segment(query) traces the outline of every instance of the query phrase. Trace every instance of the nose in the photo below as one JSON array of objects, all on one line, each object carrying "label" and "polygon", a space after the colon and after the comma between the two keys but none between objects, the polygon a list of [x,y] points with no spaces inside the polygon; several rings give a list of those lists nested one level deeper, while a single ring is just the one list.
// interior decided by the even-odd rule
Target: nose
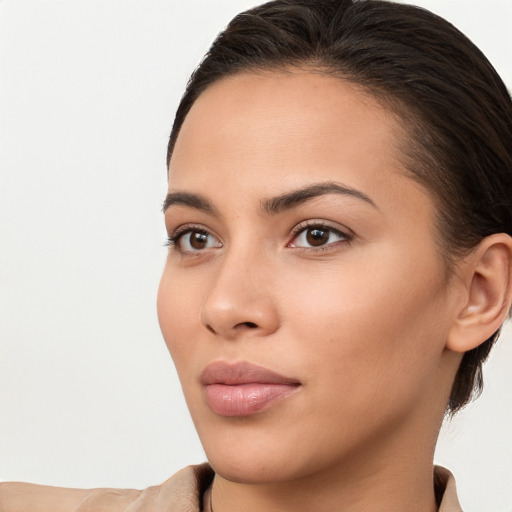
[{"label": "nose", "polygon": [[227,339],[234,340],[243,336],[265,337],[275,332],[279,326],[279,318],[277,306],[272,288],[272,274],[269,270],[270,266],[265,263],[262,258],[255,258],[251,260],[247,257],[233,255],[224,260],[206,297],[201,310],[201,324],[214,335]]}]

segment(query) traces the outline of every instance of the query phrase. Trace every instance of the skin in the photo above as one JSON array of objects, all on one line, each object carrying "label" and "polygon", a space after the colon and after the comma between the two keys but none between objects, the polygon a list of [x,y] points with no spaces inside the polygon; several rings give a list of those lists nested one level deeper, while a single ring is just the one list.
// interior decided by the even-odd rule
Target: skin
[{"label": "skin", "polygon": [[[165,211],[166,228],[172,239],[181,228],[207,232],[205,248],[190,246],[190,231],[171,244],[158,295],[158,312],[162,331],[179,373],[185,397],[208,458],[217,474],[213,486],[213,506],[216,512],[266,510],[342,510],[436,511],[432,481],[432,461],[436,438],[461,354],[447,349],[447,341],[467,295],[466,279],[447,278],[434,229],[434,204],[430,193],[408,176],[397,149],[404,136],[398,119],[372,98],[339,79],[314,72],[291,70],[284,72],[244,74],[222,80],[209,87],[194,104],[181,129],[169,168],[169,192],[199,195],[211,205],[210,212],[196,204],[171,204]],[[301,382],[298,391],[250,417],[228,418],[214,413],[207,403],[199,374],[213,361],[250,362]],[[371,202],[352,195],[329,192],[272,213],[261,208],[269,199],[317,184],[336,183],[365,195]],[[316,248],[307,244],[305,221],[330,229],[326,243]]]},{"label": "skin", "polygon": [[[447,273],[435,234],[432,195],[411,178],[401,163],[399,147],[407,140],[398,120],[370,97],[346,83],[316,72],[290,70],[278,73],[240,75],[215,83],[200,96],[184,122],[170,165],[166,223],[172,241],[159,292],[158,307],[162,331],[175,362],[191,412],[208,457],[216,473],[211,492],[214,512],[277,510],[282,511],[435,511],[431,458],[455,373],[463,353],[478,346],[501,326],[512,303],[512,237],[500,232],[485,238]],[[129,489],[65,489],[21,483],[0,483],[0,510],[8,512],[166,511],[197,507],[194,471],[188,467],[164,483],[141,491]],[[206,365],[215,361],[254,363],[301,383],[293,393],[248,417],[221,417],[210,408],[199,376]],[[189,244],[193,230],[200,231],[203,242]],[[315,240],[313,226],[323,232]]]}]

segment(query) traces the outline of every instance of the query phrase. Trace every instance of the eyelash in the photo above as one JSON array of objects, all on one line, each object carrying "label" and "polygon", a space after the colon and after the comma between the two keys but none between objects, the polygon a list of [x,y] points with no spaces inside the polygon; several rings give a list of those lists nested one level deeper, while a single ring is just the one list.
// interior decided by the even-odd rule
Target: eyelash
[{"label": "eyelash", "polygon": [[[319,252],[332,249],[342,243],[347,245],[353,240],[354,235],[336,228],[322,221],[307,220],[301,223],[294,228],[291,233],[291,240],[287,243],[286,247],[306,250],[307,251]],[[314,228],[328,232],[343,238],[343,240],[318,247],[295,247],[291,245],[299,236],[302,232]],[[202,226],[188,225],[184,225],[176,230],[172,235],[168,237],[164,245],[185,253],[179,249],[179,242],[182,237],[192,232],[207,236],[212,234]],[[203,252],[200,249],[197,253]]]},{"label": "eyelash", "polygon": [[203,235],[211,235],[211,233],[203,227],[201,226],[188,225],[184,225],[175,230],[172,235],[168,236],[166,241],[163,245],[172,248],[177,248],[178,243],[181,238],[187,234],[193,232],[199,233]]},{"label": "eyelash", "polygon": [[292,230],[291,237],[292,237],[290,242],[288,242],[287,247],[293,247],[291,244],[304,232],[310,229],[317,229],[322,231],[326,231],[330,233],[338,236],[343,239],[339,241],[317,247],[296,247],[294,248],[317,252],[331,250],[336,248],[341,244],[349,244],[355,236],[347,231],[343,231],[323,221],[317,220],[308,220],[299,224]]}]

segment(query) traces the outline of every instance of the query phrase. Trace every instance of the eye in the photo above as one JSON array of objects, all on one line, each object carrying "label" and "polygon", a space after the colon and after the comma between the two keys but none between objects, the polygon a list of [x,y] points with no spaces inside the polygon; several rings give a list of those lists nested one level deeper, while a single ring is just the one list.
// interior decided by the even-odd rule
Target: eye
[{"label": "eye", "polygon": [[322,224],[311,224],[304,226],[299,226],[295,231],[293,239],[289,244],[289,247],[318,249],[327,248],[342,242],[349,242],[353,238],[349,235],[333,227]]},{"label": "eye", "polygon": [[189,227],[180,230],[176,233],[169,237],[169,241],[168,245],[175,248],[182,253],[196,253],[206,249],[222,247],[222,244],[210,233],[204,229],[200,228]]}]

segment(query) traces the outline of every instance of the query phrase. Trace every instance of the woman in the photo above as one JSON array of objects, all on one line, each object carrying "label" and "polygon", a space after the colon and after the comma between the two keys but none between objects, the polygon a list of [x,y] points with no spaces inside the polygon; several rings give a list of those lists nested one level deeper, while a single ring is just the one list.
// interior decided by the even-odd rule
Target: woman
[{"label": "woman", "polygon": [[192,77],[176,115],[168,149],[169,189],[164,206],[170,249],[159,292],[158,309],[161,328],[179,374],[189,408],[215,476],[207,466],[179,474],[160,487],[143,491],[57,491],[14,484],[3,487],[4,510],[37,510],[43,503],[55,510],[200,510],[314,510],[459,510],[452,477],[443,469],[432,470],[434,446],[445,411],[455,414],[481,386],[481,368],[510,309],[512,246],[512,104],[507,90],[483,55],[449,24],[420,9],[385,2],[299,1],[277,0],[236,17],[218,39]]}]

